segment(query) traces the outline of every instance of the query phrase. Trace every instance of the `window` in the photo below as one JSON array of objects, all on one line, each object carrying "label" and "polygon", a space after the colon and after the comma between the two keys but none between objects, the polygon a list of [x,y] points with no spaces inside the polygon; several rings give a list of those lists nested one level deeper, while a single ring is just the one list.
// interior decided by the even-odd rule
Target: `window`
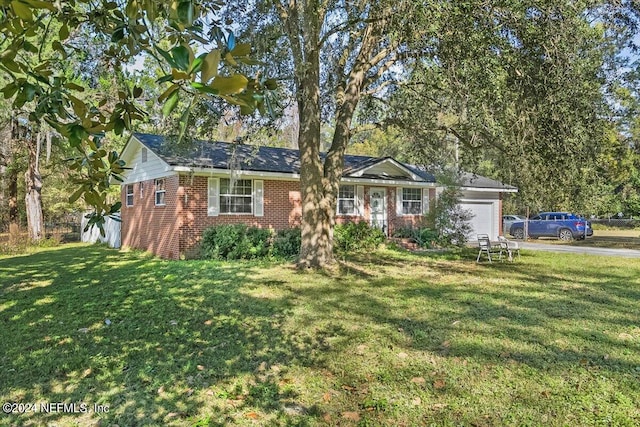
[{"label": "window", "polygon": [[251,214],[253,205],[252,189],[252,181],[250,180],[242,179],[236,180],[232,183],[230,179],[226,178],[220,178],[220,213],[233,214]]},{"label": "window", "polygon": [[134,186],[133,184],[129,184],[127,185],[126,186],[126,206],[133,206],[134,204]]},{"label": "window", "polygon": [[140,182],[139,185],[139,192],[141,200],[143,198],[144,188],[144,182]]},{"label": "window", "polygon": [[337,209],[338,207],[338,215],[356,215],[356,194],[354,185],[343,185],[339,189]]},{"label": "window", "polygon": [[417,215],[422,214],[422,190],[419,188],[402,188],[402,215]]},{"label": "window", "polygon": [[165,204],[166,187],[165,186],[165,179],[156,179],[155,182],[155,205],[158,206],[164,206]]},{"label": "window", "polygon": [[143,147],[141,151],[141,162],[143,163],[147,162],[147,148]]}]

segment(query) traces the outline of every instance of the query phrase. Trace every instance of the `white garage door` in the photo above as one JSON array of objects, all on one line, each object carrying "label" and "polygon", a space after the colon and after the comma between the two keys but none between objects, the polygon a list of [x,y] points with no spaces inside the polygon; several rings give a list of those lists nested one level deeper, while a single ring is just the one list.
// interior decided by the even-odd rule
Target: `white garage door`
[{"label": "white garage door", "polygon": [[462,208],[471,212],[473,216],[470,221],[472,229],[468,236],[469,240],[473,241],[477,240],[477,234],[488,234],[491,239],[495,239],[497,235],[494,235],[494,224],[493,203],[471,202],[464,202],[459,204]]}]

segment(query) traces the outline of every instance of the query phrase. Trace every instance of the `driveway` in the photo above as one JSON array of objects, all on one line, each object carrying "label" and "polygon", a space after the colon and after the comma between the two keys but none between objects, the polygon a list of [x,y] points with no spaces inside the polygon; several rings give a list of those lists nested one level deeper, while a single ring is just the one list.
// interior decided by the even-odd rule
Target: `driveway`
[{"label": "driveway", "polygon": [[597,247],[585,247],[569,246],[554,244],[549,244],[525,242],[519,241],[518,243],[522,249],[546,251],[551,252],[557,252],[585,254],[604,256],[610,256],[630,258],[640,258],[640,250],[626,249],[603,248]]}]

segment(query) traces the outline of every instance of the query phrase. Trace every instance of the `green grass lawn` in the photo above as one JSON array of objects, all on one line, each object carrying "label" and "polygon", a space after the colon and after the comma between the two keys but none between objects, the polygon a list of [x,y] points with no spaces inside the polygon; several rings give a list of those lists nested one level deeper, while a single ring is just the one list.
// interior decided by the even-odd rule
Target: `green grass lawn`
[{"label": "green grass lawn", "polygon": [[[526,252],[516,263],[476,264],[473,251],[459,255],[414,255],[387,250],[343,261],[335,271],[299,274],[289,264],[159,260],[137,252],[122,253],[99,246],[67,245],[0,260],[0,402],[36,403],[37,413],[0,415],[0,425],[162,425],[197,426],[247,425],[298,426],[329,425],[467,425],[480,426],[503,425],[634,426],[640,423],[640,262],[629,259]],[[78,403],[78,413],[42,413],[42,402]],[[109,412],[94,413],[94,404],[107,408]]]}]

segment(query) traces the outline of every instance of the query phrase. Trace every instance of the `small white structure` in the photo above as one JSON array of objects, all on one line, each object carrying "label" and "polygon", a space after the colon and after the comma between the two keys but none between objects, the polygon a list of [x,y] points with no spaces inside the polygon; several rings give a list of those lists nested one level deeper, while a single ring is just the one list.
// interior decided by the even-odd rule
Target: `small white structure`
[{"label": "small white structure", "polygon": [[[121,221],[106,217],[105,226],[104,224],[105,237],[101,236],[99,228],[96,226],[91,227],[85,231],[88,221],[88,219],[83,215],[81,222],[81,241],[88,243],[106,243],[109,247],[116,248],[120,248],[121,244]],[[119,214],[116,214],[116,215],[119,220]]]}]

